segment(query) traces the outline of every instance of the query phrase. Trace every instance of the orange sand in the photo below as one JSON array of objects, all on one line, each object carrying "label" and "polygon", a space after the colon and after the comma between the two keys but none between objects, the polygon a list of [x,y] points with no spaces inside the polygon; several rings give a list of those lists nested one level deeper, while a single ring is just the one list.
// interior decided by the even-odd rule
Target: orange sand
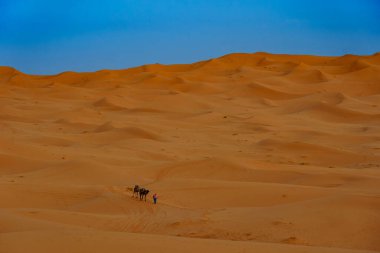
[{"label": "orange sand", "polygon": [[[331,57],[255,54],[228,54],[220,58],[186,65],[149,65],[118,71],[103,70],[93,73],[66,72],[55,76],[30,76],[8,67],[0,67],[0,253],[127,252],[277,252],[380,252],[380,55]],[[141,202],[131,197],[130,187],[139,184],[159,194],[158,205],[154,206],[149,195],[149,202]]]}]

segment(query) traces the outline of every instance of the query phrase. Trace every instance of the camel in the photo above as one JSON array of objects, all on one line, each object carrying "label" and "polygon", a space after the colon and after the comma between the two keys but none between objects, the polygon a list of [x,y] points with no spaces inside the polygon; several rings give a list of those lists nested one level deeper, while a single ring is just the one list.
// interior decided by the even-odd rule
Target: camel
[{"label": "camel", "polygon": [[134,197],[136,193],[136,198],[138,197],[140,188],[138,185],[135,185],[134,189],[133,190],[133,196],[131,197]]},{"label": "camel", "polygon": [[140,188],[139,191],[140,196],[140,200],[141,200],[145,199],[146,202],[146,197],[148,195],[149,191],[149,190],[142,188]]}]

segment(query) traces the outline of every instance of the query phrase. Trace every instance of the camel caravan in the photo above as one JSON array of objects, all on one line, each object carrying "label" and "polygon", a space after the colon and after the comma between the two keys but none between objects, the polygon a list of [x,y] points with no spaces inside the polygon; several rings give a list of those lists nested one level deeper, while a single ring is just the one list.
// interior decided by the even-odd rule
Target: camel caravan
[{"label": "camel caravan", "polygon": [[[140,187],[138,186],[140,185],[135,185],[133,189],[133,193],[132,197],[134,197],[138,198],[138,196],[141,202],[144,199],[146,202],[146,197],[149,193],[150,191],[147,189]],[[158,195],[155,192],[152,197],[153,197],[153,203],[156,204],[157,204]]]},{"label": "camel caravan", "polygon": [[134,197],[138,198],[139,196],[140,200],[141,200],[145,199],[146,202],[146,196],[149,194],[149,190],[144,188],[142,188],[137,185],[136,184],[133,190],[133,197]]}]

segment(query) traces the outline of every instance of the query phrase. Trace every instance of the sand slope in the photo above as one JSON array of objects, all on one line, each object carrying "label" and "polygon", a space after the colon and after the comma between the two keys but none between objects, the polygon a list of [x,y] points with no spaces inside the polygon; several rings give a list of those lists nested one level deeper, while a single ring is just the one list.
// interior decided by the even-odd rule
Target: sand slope
[{"label": "sand slope", "polygon": [[[67,72],[53,76],[30,76],[9,67],[0,67],[0,252],[126,252],[208,252],[212,250],[225,252],[380,252],[380,55],[329,57],[256,54],[232,54],[203,62],[168,66],[157,64],[122,70],[104,70],[92,73]],[[159,194],[159,205],[153,206],[149,194],[147,203],[132,198],[130,188],[139,184]]]}]

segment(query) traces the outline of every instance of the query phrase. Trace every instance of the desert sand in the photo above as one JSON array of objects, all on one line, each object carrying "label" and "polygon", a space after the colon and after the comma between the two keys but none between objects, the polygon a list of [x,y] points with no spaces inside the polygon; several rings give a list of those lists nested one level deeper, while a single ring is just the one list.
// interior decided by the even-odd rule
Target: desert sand
[{"label": "desert sand", "polygon": [[[52,76],[28,75],[10,67],[0,67],[0,253],[78,252],[82,253],[113,252],[275,252],[380,252],[380,55],[328,57],[255,53],[251,54],[231,54],[215,59],[190,64],[170,65],[152,64],[124,70],[104,70],[91,73],[66,72]],[[132,198],[131,189],[136,183],[151,190],[147,202]],[[158,205],[152,203],[152,192],[159,194]]]}]

